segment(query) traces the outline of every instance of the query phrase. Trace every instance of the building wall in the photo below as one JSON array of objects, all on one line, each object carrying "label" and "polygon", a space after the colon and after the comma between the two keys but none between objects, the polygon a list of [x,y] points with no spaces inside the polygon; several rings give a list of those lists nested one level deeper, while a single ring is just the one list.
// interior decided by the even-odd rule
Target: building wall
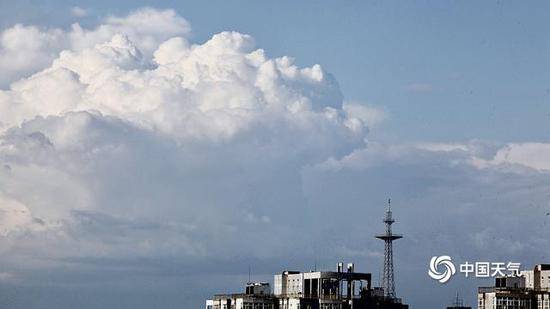
[{"label": "building wall", "polygon": [[286,294],[286,280],[283,280],[284,275],[282,274],[276,274],[278,275],[274,275],[274,295],[277,296],[281,295]]},{"label": "building wall", "polygon": [[544,271],[540,271],[540,289],[542,290],[549,291],[550,289],[550,270],[546,270]]},{"label": "building wall", "polygon": [[534,272],[533,270],[530,270],[526,271],[521,271],[520,274],[522,276],[525,278],[525,287],[529,289],[534,289]]},{"label": "building wall", "polygon": [[546,291],[550,291],[550,270],[542,270],[540,265],[535,266],[535,270],[521,271],[520,274],[524,276],[526,281],[526,287],[532,289]]},{"label": "building wall", "polygon": [[206,300],[205,309],[213,309],[213,300]]},{"label": "building wall", "polygon": [[537,309],[550,309],[550,293],[543,293],[537,295]]},{"label": "building wall", "polygon": [[495,309],[496,301],[496,293],[492,292],[494,293],[478,293],[478,309]]},{"label": "building wall", "polygon": [[300,299],[298,298],[280,298],[279,301],[279,309],[300,309]]},{"label": "building wall", "polygon": [[221,298],[217,299],[214,299],[212,302],[212,309],[231,309],[230,306],[231,303],[232,305],[232,300],[229,298]]},{"label": "building wall", "polygon": [[[214,298],[212,301],[212,309],[275,309],[275,301],[273,298],[249,297],[243,296],[231,295],[231,296],[219,298]],[[298,309],[297,307],[292,309]]]},{"label": "building wall", "polygon": [[529,299],[521,298],[510,296],[498,296],[497,294],[496,299],[496,308],[503,308],[501,309],[509,308],[526,309],[530,309],[531,307],[531,300]]},{"label": "building wall", "polygon": [[292,274],[282,273],[284,274],[278,274],[274,276],[274,295],[278,296],[282,295],[285,296],[289,295],[290,296],[294,296],[303,295],[303,287],[304,273]]},{"label": "building wall", "polygon": [[299,273],[301,274],[289,274],[287,277],[286,287],[287,291],[287,295],[303,295],[303,273]]},{"label": "building wall", "polygon": [[[478,293],[478,309],[532,309],[532,300],[535,300],[529,295],[533,294],[526,293],[525,290],[519,290],[514,293],[509,291],[502,292],[502,291]],[[540,309],[548,309],[546,308],[537,308]]]}]

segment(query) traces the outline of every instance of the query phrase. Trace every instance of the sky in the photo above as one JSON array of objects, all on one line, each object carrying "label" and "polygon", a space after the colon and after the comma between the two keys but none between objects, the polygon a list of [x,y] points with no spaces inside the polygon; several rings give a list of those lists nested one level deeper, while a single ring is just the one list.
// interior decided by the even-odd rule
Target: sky
[{"label": "sky", "polygon": [[489,279],[455,277],[444,286],[427,277],[427,265],[433,255],[450,255],[457,261],[519,261],[527,268],[549,260],[550,202],[550,47],[548,3],[440,1],[399,2],[383,1],[318,2],[200,1],[149,2],[60,1],[0,3],[0,305],[17,308],[198,308],[214,293],[239,291],[251,268],[253,280],[272,280],[272,275],[285,269],[334,268],[338,261],[355,262],[359,271],[381,273],[383,245],[372,236],[381,231],[386,199],[392,197],[397,231],[406,235],[395,246],[397,294],[414,308],[440,308],[449,304],[457,291],[474,307],[476,287],[491,284]]}]

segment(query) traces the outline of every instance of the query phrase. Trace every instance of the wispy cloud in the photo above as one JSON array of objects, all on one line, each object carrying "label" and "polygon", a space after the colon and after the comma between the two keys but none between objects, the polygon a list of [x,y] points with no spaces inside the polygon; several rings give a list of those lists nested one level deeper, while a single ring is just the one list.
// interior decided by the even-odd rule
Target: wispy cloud
[{"label": "wispy cloud", "polygon": [[434,86],[432,84],[428,83],[412,83],[407,85],[406,84],[405,88],[407,91],[417,93],[428,93],[433,91],[434,90]]},{"label": "wispy cloud", "polygon": [[85,9],[78,6],[75,6],[71,8],[71,14],[76,17],[84,17],[88,15],[88,11]]}]

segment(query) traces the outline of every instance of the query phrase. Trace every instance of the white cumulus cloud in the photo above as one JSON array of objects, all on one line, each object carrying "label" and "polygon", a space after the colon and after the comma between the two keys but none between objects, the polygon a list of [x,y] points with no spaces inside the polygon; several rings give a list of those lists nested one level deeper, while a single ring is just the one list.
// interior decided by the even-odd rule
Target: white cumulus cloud
[{"label": "white cumulus cloud", "polygon": [[[141,8],[124,17],[110,16],[104,19],[101,24],[92,29],[87,29],[76,23],[72,25],[70,29],[63,29],[57,28],[43,29],[33,25],[26,25],[18,24],[3,30],[0,34],[0,80],[0,90],[12,82],[48,67],[55,58],[65,49],[76,50],[81,50],[109,40],[116,34],[124,34],[133,40],[145,54],[150,55],[162,41],[177,36],[187,36],[190,31],[189,23],[183,18],[179,16],[172,10],[158,10],[150,8]],[[73,13],[83,14],[82,8],[73,8]]]},{"label": "white cumulus cloud", "polygon": [[[259,251],[239,246],[241,234],[257,229],[258,224],[273,225],[271,230],[250,234],[259,241],[282,236],[297,238],[286,227],[299,221],[281,219],[286,216],[282,209],[292,210],[298,220],[308,213],[302,206],[301,167],[340,157],[365,144],[368,123],[378,121],[371,111],[358,107],[344,108],[342,95],[335,79],[318,65],[300,68],[291,57],[269,58],[249,35],[233,32],[217,33],[204,43],[191,44],[186,38],[189,25],[171,10],[140,9],[123,18],[109,17],[94,29],[86,30],[75,24],[71,31],[33,29],[37,34],[54,33],[62,38],[59,43],[44,49],[60,51],[44,68],[10,84],[9,89],[0,90],[0,163],[5,167],[0,174],[0,183],[4,197],[0,209],[6,214],[2,226],[4,235],[14,241],[28,244],[12,252],[13,256],[35,250],[50,259],[93,257],[121,258],[131,256],[195,256],[236,255],[246,251],[253,255],[266,256],[289,249],[281,243]],[[25,229],[34,236],[26,238],[10,230]]]}]

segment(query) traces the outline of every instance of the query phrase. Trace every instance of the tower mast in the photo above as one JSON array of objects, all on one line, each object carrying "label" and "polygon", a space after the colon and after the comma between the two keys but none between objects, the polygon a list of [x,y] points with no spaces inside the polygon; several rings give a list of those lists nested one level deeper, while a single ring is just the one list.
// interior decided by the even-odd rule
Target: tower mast
[{"label": "tower mast", "polygon": [[383,282],[382,284],[384,289],[385,296],[392,299],[396,298],[395,289],[394,277],[393,264],[393,241],[402,238],[403,236],[399,234],[392,234],[392,225],[395,221],[392,216],[391,205],[391,199],[388,199],[388,205],[385,217],[383,221],[386,227],[385,234],[376,235],[375,237],[384,241],[385,245],[384,250]]}]

